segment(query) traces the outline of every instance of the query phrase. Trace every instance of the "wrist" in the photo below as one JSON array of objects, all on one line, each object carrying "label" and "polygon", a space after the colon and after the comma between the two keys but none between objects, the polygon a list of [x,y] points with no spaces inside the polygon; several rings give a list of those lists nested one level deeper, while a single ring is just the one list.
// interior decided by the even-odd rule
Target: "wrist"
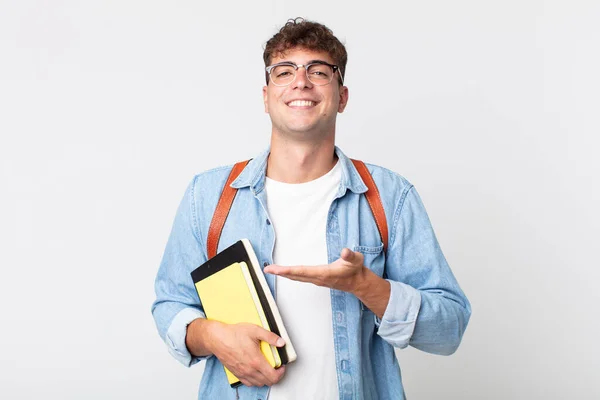
[{"label": "wrist", "polygon": [[208,356],[214,354],[214,347],[215,339],[219,336],[214,331],[219,328],[220,323],[216,321],[208,320],[204,318],[199,318],[192,321],[187,327],[186,340],[186,345],[191,355],[198,356]]},{"label": "wrist", "polygon": [[368,292],[368,289],[372,280],[374,273],[366,267],[364,265],[356,275],[354,284],[352,288],[351,293],[360,299],[364,296],[364,294]]},{"label": "wrist", "polygon": [[354,289],[352,292],[363,304],[380,318],[383,318],[386,309],[390,298],[391,291],[391,287],[390,283],[367,268],[363,266],[362,276],[358,279]]}]

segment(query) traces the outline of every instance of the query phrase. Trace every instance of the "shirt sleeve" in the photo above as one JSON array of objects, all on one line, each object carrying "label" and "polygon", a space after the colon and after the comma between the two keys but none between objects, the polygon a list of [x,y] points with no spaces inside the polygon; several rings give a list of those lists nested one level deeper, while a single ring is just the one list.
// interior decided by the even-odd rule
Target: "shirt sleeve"
[{"label": "shirt sleeve", "polygon": [[390,298],[382,319],[376,319],[379,335],[395,347],[403,348],[409,345],[429,353],[449,355],[457,350],[471,315],[471,306],[455,278],[442,252],[422,202],[414,187],[410,186],[401,197],[394,216],[394,222],[386,262],[386,275],[391,285]]},{"label": "shirt sleeve", "polygon": [[188,367],[207,357],[195,357],[190,354],[185,343],[187,327],[192,321],[198,318],[205,318],[190,272],[206,260],[205,249],[198,230],[198,226],[195,216],[195,188],[196,178],[188,187],[178,208],[164,254],[155,281],[156,298],[152,306],[152,312],[159,334],[164,341],[170,354],[183,364]]}]

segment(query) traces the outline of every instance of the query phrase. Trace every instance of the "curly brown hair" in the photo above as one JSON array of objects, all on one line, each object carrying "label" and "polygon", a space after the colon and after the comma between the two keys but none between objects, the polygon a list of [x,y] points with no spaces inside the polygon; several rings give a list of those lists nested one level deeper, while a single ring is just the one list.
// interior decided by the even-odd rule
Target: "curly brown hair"
[{"label": "curly brown hair", "polygon": [[[286,51],[296,47],[300,47],[309,50],[327,52],[334,62],[339,68],[341,79],[338,80],[341,86],[345,75],[347,59],[347,52],[344,45],[334,36],[332,31],[324,25],[299,17],[294,19],[289,19],[287,22],[266,44],[263,56],[265,67],[270,65],[273,58],[278,56],[282,56]],[[269,83],[269,77],[267,72],[266,77],[266,82]]]}]

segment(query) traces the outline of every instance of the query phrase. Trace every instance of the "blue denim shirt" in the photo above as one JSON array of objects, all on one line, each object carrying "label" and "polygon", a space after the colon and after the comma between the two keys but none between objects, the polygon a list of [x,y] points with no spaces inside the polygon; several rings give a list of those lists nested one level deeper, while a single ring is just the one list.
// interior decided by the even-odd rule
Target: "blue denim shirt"
[{"label": "blue denim shirt", "polygon": [[[368,189],[350,160],[336,147],[336,153],[342,168],[342,177],[338,192],[328,214],[326,235],[329,263],[338,259],[344,246],[363,253],[365,266],[391,283],[390,300],[383,316],[380,320],[352,294],[331,289],[332,318],[337,375],[340,400],[405,399],[404,391],[394,347],[403,348],[409,345],[429,353],[451,355],[458,347],[471,313],[470,305],[445,260],[421,200],[413,186],[398,174],[378,166],[367,164],[380,192],[389,228],[389,248],[384,253],[381,238],[364,193]],[[205,316],[189,273],[207,259],[206,242],[209,226],[221,192],[232,166],[210,170],[196,176],[189,185],[178,209],[155,284],[156,296],[152,311],[160,335],[172,355],[188,367],[205,358],[192,357],[185,346],[186,327],[194,319]],[[249,238],[263,267],[273,262],[275,235],[267,211],[264,187],[269,149],[249,163],[231,186],[239,189],[220,239],[218,252],[242,238]],[[199,391],[199,399],[236,399],[236,390],[229,387],[222,365],[215,356],[206,357],[206,364]],[[241,400],[267,400],[269,387],[241,387],[237,394]],[[276,299],[275,276],[266,273],[267,282]]]}]

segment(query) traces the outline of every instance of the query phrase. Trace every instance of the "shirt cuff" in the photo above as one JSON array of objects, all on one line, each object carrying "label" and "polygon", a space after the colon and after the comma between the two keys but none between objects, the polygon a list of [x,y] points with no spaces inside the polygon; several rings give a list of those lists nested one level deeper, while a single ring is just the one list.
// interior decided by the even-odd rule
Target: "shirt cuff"
[{"label": "shirt cuff", "polygon": [[194,320],[200,318],[206,318],[205,314],[201,311],[195,308],[184,308],[175,316],[169,327],[165,337],[165,342],[169,352],[172,356],[184,365],[190,367],[200,361],[209,357],[210,356],[198,357],[192,356],[188,350],[185,342],[187,331],[187,326]]},{"label": "shirt cuff", "polygon": [[421,295],[418,290],[404,283],[390,280],[387,281],[391,284],[389,301],[383,316],[380,320],[376,315],[375,318],[375,323],[378,328],[377,334],[395,347],[403,348],[407,347],[414,330],[421,303]]}]

